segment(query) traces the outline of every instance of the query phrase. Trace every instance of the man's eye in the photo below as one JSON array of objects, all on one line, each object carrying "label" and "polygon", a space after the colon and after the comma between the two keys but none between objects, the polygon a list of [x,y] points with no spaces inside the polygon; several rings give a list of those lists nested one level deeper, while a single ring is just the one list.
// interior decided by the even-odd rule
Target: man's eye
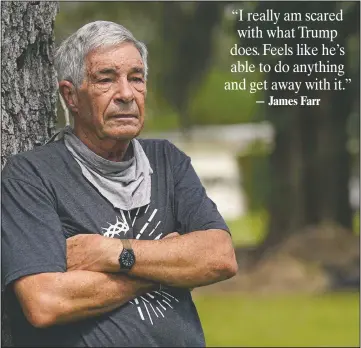
[{"label": "man's eye", "polygon": [[134,81],[138,83],[143,83],[144,82],[143,78],[136,77],[132,77],[131,80],[132,81]]},{"label": "man's eye", "polygon": [[100,83],[108,83],[113,81],[109,78],[107,78],[99,80]]}]

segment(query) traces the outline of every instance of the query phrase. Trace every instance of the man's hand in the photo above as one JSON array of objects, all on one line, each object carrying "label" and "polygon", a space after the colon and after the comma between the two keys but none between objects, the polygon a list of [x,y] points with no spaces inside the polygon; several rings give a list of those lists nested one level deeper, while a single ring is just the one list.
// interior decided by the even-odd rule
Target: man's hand
[{"label": "man's hand", "polygon": [[67,239],[67,271],[78,270],[85,270],[97,272],[119,272],[119,265],[118,258],[123,248],[121,240],[114,238],[109,238],[96,234],[80,234]]}]

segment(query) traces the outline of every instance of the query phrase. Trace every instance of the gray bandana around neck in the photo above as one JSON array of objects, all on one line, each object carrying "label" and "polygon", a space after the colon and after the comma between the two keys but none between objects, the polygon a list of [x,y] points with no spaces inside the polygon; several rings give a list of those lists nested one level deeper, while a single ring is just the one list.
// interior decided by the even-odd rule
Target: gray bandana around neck
[{"label": "gray bandana around neck", "polygon": [[134,139],[131,142],[133,147],[134,157],[127,161],[117,162],[110,161],[99,156],[92,151],[78,138],[74,134],[70,126],[66,126],[63,132],[65,145],[79,165],[85,178],[94,185],[101,195],[107,199],[115,208],[123,210],[130,210],[144,206],[150,203],[151,189],[151,175],[153,172],[148,159],[143,149],[138,140]]}]

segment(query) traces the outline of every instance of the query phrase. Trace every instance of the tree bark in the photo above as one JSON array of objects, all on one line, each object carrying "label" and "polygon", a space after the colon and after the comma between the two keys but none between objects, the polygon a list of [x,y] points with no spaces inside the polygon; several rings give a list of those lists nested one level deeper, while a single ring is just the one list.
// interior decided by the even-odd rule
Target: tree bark
[{"label": "tree bark", "polygon": [[[2,78],[2,88],[1,92],[2,100],[1,108],[2,114],[2,126],[1,167],[3,168],[8,158],[17,153],[32,149],[35,146],[41,144],[54,133],[56,121],[57,83],[55,70],[53,65],[54,47],[53,29],[55,17],[58,11],[58,2],[26,2],[4,1],[1,6],[2,42],[2,58],[1,62]],[[6,297],[2,290],[2,346],[12,346],[12,338],[10,329]]]},{"label": "tree bark", "polygon": [[56,117],[57,85],[55,69],[53,65],[54,45],[53,29],[54,21],[58,8],[58,2],[26,2],[4,1],[2,5],[2,13],[1,17],[2,27],[2,60],[1,64],[2,76],[2,145],[1,162],[2,168],[8,157],[14,154],[28,150],[41,143],[50,136],[55,128]]}]

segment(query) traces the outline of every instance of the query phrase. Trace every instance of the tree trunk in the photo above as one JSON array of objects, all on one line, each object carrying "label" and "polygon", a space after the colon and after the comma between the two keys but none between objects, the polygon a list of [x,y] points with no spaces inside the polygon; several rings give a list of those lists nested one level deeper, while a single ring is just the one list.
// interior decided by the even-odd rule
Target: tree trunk
[{"label": "tree trunk", "polygon": [[[53,64],[54,46],[54,39],[53,35],[54,21],[58,8],[58,2],[24,2],[6,1],[2,3],[1,13],[2,59],[1,63],[2,77],[2,103],[1,107],[2,115],[2,140],[1,163],[2,168],[11,155],[31,149],[35,146],[43,143],[55,130],[56,115],[57,87],[56,75]],[[12,346],[12,340],[6,306],[2,290],[2,346]]]},{"label": "tree trunk", "polygon": [[164,96],[175,109],[180,117],[179,122],[181,130],[186,137],[188,132],[192,126],[192,121],[189,116],[189,100],[191,95],[196,92],[203,78],[208,71],[214,42],[213,37],[214,29],[218,26],[222,18],[223,5],[215,2],[207,3],[198,2],[193,4],[187,2],[188,8],[184,9],[185,3],[177,2],[165,2],[162,7],[163,15],[162,39],[167,49],[164,53],[162,65],[163,69],[163,78],[160,83],[160,87]]},{"label": "tree trunk", "polygon": [[58,8],[58,2],[18,2],[4,1],[2,5],[2,60],[1,64],[2,76],[2,145],[1,162],[2,168],[8,157],[14,154],[28,150],[41,143],[50,136],[55,128],[56,117],[57,85],[56,76],[53,64],[54,44],[53,31],[54,21]]}]

